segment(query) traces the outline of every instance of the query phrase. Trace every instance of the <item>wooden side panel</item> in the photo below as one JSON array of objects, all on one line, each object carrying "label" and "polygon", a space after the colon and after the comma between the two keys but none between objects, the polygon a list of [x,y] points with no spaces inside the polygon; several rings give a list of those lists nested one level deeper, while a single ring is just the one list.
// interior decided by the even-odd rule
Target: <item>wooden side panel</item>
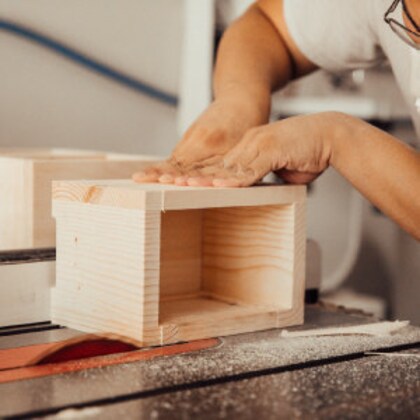
[{"label": "wooden side panel", "polygon": [[53,180],[92,179],[108,179],[131,178],[132,174],[150,164],[150,161],[116,161],[101,159],[92,160],[84,159],[78,159],[73,161],[69,160],[34,161],[34,183],[33,181],[34,194],[33,209],[34,217],[33,240],[31,246],[36,247],[49,247],[55,245],[55,224],[51,214],[51,193]]},{"label": "wooden side panel", "polygon": [[7,156],[22,159],[38,160],[51,159],[100,159],[106,159],[108,155],[106,152],[94,151],[89,150],[52,148],[6,148],[0,148],[0,156]]},{"label": "wooden side panel", "polygon": [[54,211],[57,221],[57,273],[56,286],[52,294],[52,321],[87,332],[102,332],[115,333],[142,341],[144,330],[157,329],[158,325],[159,260],[160,238],[160,212],[149,212],[68,202],[54,202]]},{"label": "wooden side panel", "polygon": [[273,305],[284,309],[291,308],[292,302],[294,258],[294,218],[292,205],[243,207],[206,210],[204,218],[203,241],[203,279],[204,289],[214,295],[229,301],[260,305]]},{"label": "wooden side panel", "polygon": [[139,260],[142,273],[143,282],[141,298],[141,329],[142,333],[141,340],[147,342],[146,336],[151,332],[157,331],[159,326],[159,292],[160,270],[161,228],[161,214],[157,211],[141,211],[142,217],[140,221],[141,227],[141,231],[135,234],[140,236],[143,245],[142,254]]},{"label": "wooden side panel", "polygon": [[[293,235],[294,239],[293,250],[293,295],[292,300],[293,304],[292,309],[292,316],[295,320],[294,324],[303,323],[304,317],[304,306],[305,284],[306,262],[306,202],[299,202],[292,205],[294,223],[293,221]],[[281,313],[279,316],[279,323],[281,323]]]},{"label": "wooden side panel", "polygon": [[218,208],[246,206],[277,205],[287,204],[297,202],[304,201],[306,196],[306,187],[297,185],[286,185],[282,186],[265,184],[244,188],[224,188],[202,187],[188,187],[190,188],[164,185],[160,187],[164,194],[163,210],[179,210],[203,208]]},{"label": "wooden side panel", "polygon": [[30,162],[26,162],[18,159],[0,158],[0,250],[19,249],[29,248],[32,239],[31,234],[33,223],[31,202],[32,198],[32,174]]},{"label": "wooden side panel", "polygon": [[162,212],[161,245],[160,294],[161,298],[165,298],[177,295],[197,294],[201,288],[201,255],[202,251],[201,247],[202,237],[202,210],[187,210],[185,211],[174,211]]},{"label": "wooden side panel", "polygon": [[[139,184],[128,179],[124,180],[114,180],[100,181],[94,180],[80,182],[76,181],[71,182],[74,190],[78,189],[78,194],[62,198],[71,201],[77,201],[84,197],[86,202],[103,205],[109,205],[127,208],[132,208],[133,202],[128,196],[142,193],[148,196],[153,195],[160,198],[148,203],[147,209],[151,210],[168,211],[234,207],[280,205],[306,201],[306,191],[304,186],[294,185],[288,185],[282,186],[266,184],[244,188],[183,187],[174,185],[150,183],[146,184]],[[98,188],[103,191],[110,189],[114,197],[118,190],[122,198],[120,201],[110,200],[110,195],[104,194],[100,197],[92,197],[92,201],[88,196],[88,192],[93,188]],[[63,181],[56,184],[57,188],[65,189],[68,181]]]}]

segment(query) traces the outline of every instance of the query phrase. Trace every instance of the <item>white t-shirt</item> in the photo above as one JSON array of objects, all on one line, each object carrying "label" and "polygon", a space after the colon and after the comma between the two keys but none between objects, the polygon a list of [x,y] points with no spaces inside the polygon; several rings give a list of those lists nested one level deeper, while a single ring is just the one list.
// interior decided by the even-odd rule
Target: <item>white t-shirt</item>
[{"label": "white t-shirt", "polygon": [[[418,139],[420,139],[420,52],[404,43],[391,29],[383,18],[386,11],[391,4],[391,0],[284,0],[284,13],[289,32],[299,48],[307,58],[320,67],[330,71],[340,71],[358,68],[366,68],[374,66],[388,58],[398,84],[406,101],[416,129]],[[403,23],[400,5],[395,12],[395,17]]]},{"label": "white t-shirt", "polygon": [[[420,95],[420,52],[405,44],[384,21],[383,16],[393,0],[284,0],[284,10],[286,22],[291,35],[302,52],[313,62],[322,68],[332,71],[339,71],[373,66],[388,58],[394,74],[409,108],[417,133],[418,144],[420,144],[420,112],[415,105]],[[420,245],[416,240],[401,232],[395,244],[400,252],[397,253],[398,285],[403,287],[395,287],[393,309],[397,317],[409,318],[418,323],[420,319],[416,310],[420,291],[419,275],[419,253]],[[402,22],[401,5],[395,12]]]}]

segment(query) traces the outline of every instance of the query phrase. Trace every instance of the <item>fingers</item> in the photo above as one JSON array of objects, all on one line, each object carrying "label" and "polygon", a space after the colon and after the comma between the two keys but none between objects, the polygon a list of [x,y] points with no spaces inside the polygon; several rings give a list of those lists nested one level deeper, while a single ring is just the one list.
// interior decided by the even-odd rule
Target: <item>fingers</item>
[{"label": "fingers", "polygon": [[253,129],[248,131],[243,140],[226,155],[224,161],[224,171],[216,175],[213,180],[213,185],[220,187],[244,187],[253,185],[258,182],[272,170],[274,159],[278,162],[276,143],[273,138],[262,130],[258,129]]},{"label": "fingers", "polygon": [[[318,125],[314,124],[311,116],[290,119],[267,125],[253,128],[247,131],[241,140],[232,147],[232,142],[225,142],[228,138],[225,132],[197,127],[189,133],[176,149],[171,158],[164,162],[152,166],[133,176],[134,180],[138,182],[151,182],[172,183],[182,186],[188,186],[243,187],[252,185],[258,182],[266,175],[272,171],[278,171],[280,176],[288,182],[298,184],[305,184],[311,182],[328,167],[330,148],[325,146],[319,133]],[[202,137],[200,141],[196,136]]]},{"label": "fingers", "polygon": [[213,174],[219,170],[217,168],[222,166],[222,156],[213,156],[204,161],[195,163],[190,165],[184,165],[180,163],[174,158],[172,157],[166,161],[148,167],[143,170],[133,174],[132,178],[135,182],[142,183],[155,182],[169,184],[173,184],[181,186],[211,186]]},{"label": "fingers", "polygon": [[254,176],[246,177],[239,177],[232,175],[233,176],[228,176],[224,178],[214,178],[212,184],[214,187],[227,188],[241,187],[245,187],[253,185],[259,181],[260,180],[255,178],[258,178]]},{"label": "fingers", "polygon": [[228,188],[235,187],[247,187],[255,184],[259,182],[269,171],[261,170],[258,168],[249,168],[246,171],[241,168],[235,167],[237,168],[229,168],[224,171],[224,173],[217,174],[212,181],[213,186],[218,187],[224,187]]},{"label": "fingers", "polygon": [[160,170],[158,167],[152,166],[154,167],[149,167],[145,168],[141,171],[137,172],[132,175],[132,179],[136,182],[140,183],[153,182],[157,182],[157,179],[158,181],[160,174],[161,176]]},{"label": "fingers", "polygon": [[209,170],[222,162],[223,156],[219,149],[218,153],[207,150],[201,151],[201,154],[193,153],[199,145],[198,143],[189,149],[190,154],[180,153],[175,153],[166,161],[148,167],[143,170],[138,172],[133,175],[133,180],[140,183],[151,182],[155,182],[180,185],[185,186],[189,185],[196,186],[211,186],[212,184],[210,177],[205,179],[202,177],[213,174],[213,169]]},{"label": "fingers", "polygon": [[164,162],[147,168],[142,172],[134,175],[133,179],[138,182],[150,182],[171,183],[182,186],[219,187],[246,187],[256,183],[272,170],[280,168],[275,139],[263,130],[259,129],[254,129],[248,131],[242,140],[226,154],[211,154],[202,159],[191,164],[181,161],[174,156]]},{"label": "fingers", "polygon": [[267,174],[271,171],[273,166],[274,144],[271,139],[265,136],[258,136],[254,130],[249,134],[229,152],[219,164],[203,168],[199,170],[199,176],[191,177],[187,179],[187,184],[197,186],[234,187],[244,187],[252,185],[258,182]]},{"label": "fingers", "polygon": [[171,158],[167,160],[148,167],[132,175],[132,177],[135,182],[141,183],[154,182],[169,183],[173,183],[175,179],[183,175],[182,171]]},{"label": "fingers", "polygon": [[219,129],[211,129],[204,127],[195,127],[195,129],[187,133],[182,140],[176,147],[173,153],[173,156],[182,167],[187,168],[193,167],[197,165],[208,165],[211,160],[223,155],[232,147],[228,139],[226,133]]},{"label": "fingers", "polygon": [[149,182],[172,183],[179,185],[211,185],[211,178],[202,176],[208,174],[206,168],[215,166],[233,145],[240,139],[240,134],[236,133],[235,124],[225,114],[220,108],[215,111],[211,108],[195,123],[189,129],[175,148],[170,159],[164,162],[149,167],[144,170],[133,175],[133,179],[137,182]]},{"label": "fingers", "polygon": [[206,187],[213,186],[213,180],[217,174],[223,171],[223,160],[219,158],[219,159],[213,161],[207,166],[203,166],[197,169],[193,172],[188,172],[187,185],[192,186],[199,186]]}]

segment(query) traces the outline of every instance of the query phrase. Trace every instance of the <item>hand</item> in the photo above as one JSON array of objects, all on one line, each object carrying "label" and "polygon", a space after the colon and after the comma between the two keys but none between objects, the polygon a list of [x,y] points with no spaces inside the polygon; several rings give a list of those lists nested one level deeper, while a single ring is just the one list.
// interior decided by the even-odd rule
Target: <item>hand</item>
[{"label": "hand", "polygon": [[203,175],[207,168],[221,161],[226,153],[239,142],[247,130],[262,123],[267,119],[268,109],[263,112],[254,106],[251,98],[237,96],[215,100],[190,128],[176,147],[168,160],[149,167],[143,171],[133,175],[133,179],[138,182],[150,182],[173,183],[186,186],[188,177]]},{"label": "hand", "polygon": [[331,132],[335,126],[336,113],[322,113],[311,115],[294,117],[248,130],[240,142],[235,145],[226,155],[188,175],[186,181],[188,185],[193,185],[227,187],[241,187],[253,185],[273,170],[285,180],[290,183],[301,184],[309,183],[317,177],[328,167],[332,153]]}]

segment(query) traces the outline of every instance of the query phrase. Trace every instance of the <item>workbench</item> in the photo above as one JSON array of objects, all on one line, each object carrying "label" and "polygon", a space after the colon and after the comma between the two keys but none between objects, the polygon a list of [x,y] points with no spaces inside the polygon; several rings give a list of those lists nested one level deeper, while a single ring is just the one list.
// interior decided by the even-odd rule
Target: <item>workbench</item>
[{"label": "workbench", "polygon": [[[64,151],[19,158],[7,152],[2,167],[15,193],[16,167],[25,167],[30,176],[21,178],[21,193],[32,200],[28,203],[4,189],[2,196],[10,205],[3,204],[3,244],[0,263],[0,418],[148,418],[152,419],[233,418],[420,418],[420,328],[404,324],[392,334],[360,335],[360,326],[376,323],[372,316],[316,302],[321,278],[319,245],[305,238],[304,187],[259,185],[251,190],[187,189],[173,186],[135,185],[129,181],[59,181],[50,195],[50,180],[89,176],[110,177],[125,170],[128,177],[141,162],[118,156],[76,156],[77,163]],[[345,326],[357,326],[357,334],[342,335]],[[58,223],[57,230],[50,216],[51,198]],[[329,336],[307,336],[316,330],[328,331]],[[20,242],[14,242],[19,232],[23,235]],[[333,327],[339,327],[338,333],[329,331]]]},{"label": "workbench", "polygon": [[[420,417],[420,328],[409,326],[393,334],[386,336],[341,335],[318,337],[282,337],[278,329],[156,348],[136,350],[130,354],[145,355],[129,360],[125,354],[98,357],[100,363],[87,369],[83,365],[86,359],[72,365],[77,369],[59,374],[57,369],[46,376],[9,381],[0,384],[0,416],[7,418],[99,418],[103,419],[128,418],[170,419],[189,418],[211,419],[228,418],[335,418],[387,418],[412,419]],[[77,336],[80,332],[46,323],[37,325],[0,329],[0,351],[62,340],[66,338]],[[373,322],[371,317],[339,308],[316,304],[305,307],[305,325],[287,330],[305,330],[324,327],[354,325]]]}]

